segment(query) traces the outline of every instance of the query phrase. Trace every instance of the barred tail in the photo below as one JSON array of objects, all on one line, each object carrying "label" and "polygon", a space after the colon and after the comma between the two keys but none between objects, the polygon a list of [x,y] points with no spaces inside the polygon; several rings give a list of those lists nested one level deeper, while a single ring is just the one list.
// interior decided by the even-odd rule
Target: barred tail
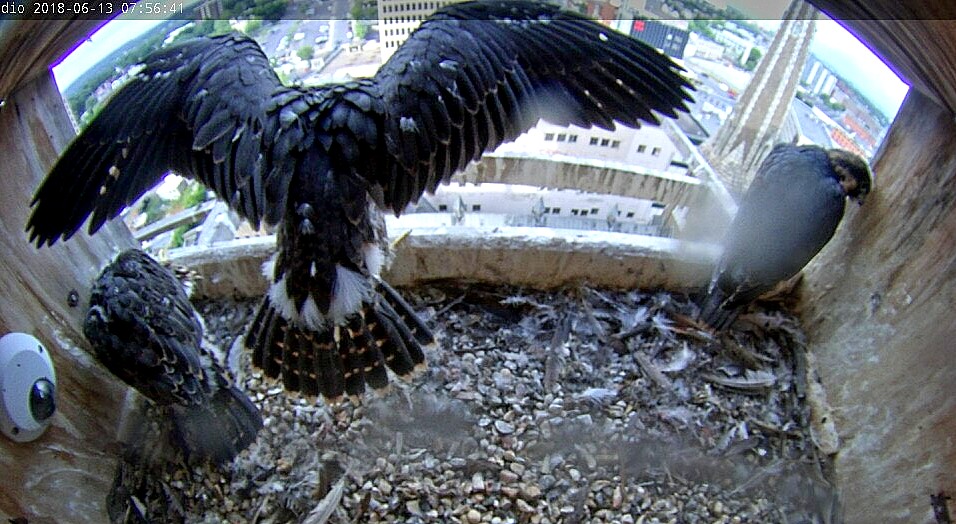
[{"label": "barred tail", "polygon": [[364,393],[366,385],[381,390],[389,385],[386,367],[400,377],[407,378],[424,367],[425,360],[422,345],[433,343],[433,335],[406,302],[388,284],[380,283],[377,289],[382,295],[375,295],[342,325],[331,326],[320,333],[284,319],[266,295],[246,336],[246,347],[253,350],[253,363],[271,377],[281,377],[285,389],[309,395],[320,395],[331,401],[336,401],[344,395],[358,396]]},{"label": "barred tail", "polygon": [[225,386],[218,390],[207,405],[177,406],[173,408],[173,437],[184,451],[189,460],[207,460],[219,464],[227,463],[253,442],[262,426],[262,420],[259,410],[244,393],[233,386]]}]

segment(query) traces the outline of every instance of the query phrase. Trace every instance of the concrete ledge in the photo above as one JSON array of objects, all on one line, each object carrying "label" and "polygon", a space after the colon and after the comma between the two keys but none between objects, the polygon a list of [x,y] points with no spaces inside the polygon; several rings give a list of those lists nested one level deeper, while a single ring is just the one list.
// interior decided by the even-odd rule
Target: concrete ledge
[{"label": "concrete ledge", "polygon": [[[451,280],[518,285],[541,289],[548,289],[585,282],[595,286],[626,289],[664,289],[676,291],[698,288],[706,284],[717,255],[716,246],[657,237],[616,233],[524,227],[474,228],[457,226],[410,230],[394,227],[390,229],[393,238],[401,238],[396,247],[394,261],[384,276],[391,284],[401,286],[417,285],[440,280]],[[223,242],[210,247],[188,247],[169,251],[170,262],[196,270],[203,278],[195,287],[195,295],[203,297],[254,297],[265,293],[267,283],[261,272],[261,265],[275,251],[275,236],[266,236]]]},{"label": "concrete ledge", "polygon": [[413,231],[395,249],[396,258],[387,276],[396,285],[411,285],[446,279],[520,285],[540,289],[547,289],[586,282],[594,286],[617,288],[647,288],[680,290],[701,286],[708,281],[717,253],[716,248],[702,244],[681,242],[673,239],[617,233],[525,227],[483,228],[450,227]]}]

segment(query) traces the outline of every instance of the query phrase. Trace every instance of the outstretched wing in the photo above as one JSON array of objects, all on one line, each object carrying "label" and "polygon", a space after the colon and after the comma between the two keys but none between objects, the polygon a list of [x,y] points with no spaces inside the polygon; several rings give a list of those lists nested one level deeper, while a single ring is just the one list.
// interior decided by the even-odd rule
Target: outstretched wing
[{"label": "outstretched wing", "polygon": [[453,4],[437,11],[409,37],[375,76],[375,93],[384,102],[383,143],[377,151],[368,151],[365,158],[385,153],[384,163],[368,171],[383,193],[378,195],[385,205],[396,213],[475,159],[529,129],[541,118],[558,125],[596,126],[610,130],[616,121],[635,128],[642,122],[658,124],[658,114],[676,118],[676,110],[686,110],[690,85],[679,73],[680,68],[664,55],[646,45],[587,18],[540,2],[499,0]]},{"label": "outstretched wing", "polygon": [[301,94],[283,87],[257,43],[241,36],[194,39],[152,54],[130,81],[119,90],[69,146],[38,189],[31,204],[34,208],[27,227],[31,240],[42,246],[71,237],[91,214],[89,230],[92,234],[171,171],[200,180],[254,224],[263,218],[275,223],[283,206],[265,205],[270,198],[284,198],[288,177],[269,177],[271,167],[262,152],[268,144],[263,144],[264,137],[271,140],[278,118],[268,122],[265,113],[279,100]]}]

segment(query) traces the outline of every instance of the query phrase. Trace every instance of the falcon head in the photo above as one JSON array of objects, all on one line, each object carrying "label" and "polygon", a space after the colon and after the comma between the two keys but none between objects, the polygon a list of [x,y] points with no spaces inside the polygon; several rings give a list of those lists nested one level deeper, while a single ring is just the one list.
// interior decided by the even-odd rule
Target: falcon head
[{"label": "falcon head", "polygon": [[837,174],[840,184],[843,188],[847,197],[856,201],[862,205],[866,195],[871,191],[872,177],[867,161],[855,154],[841,149],[828,149],[827,154],[832,170]]}]

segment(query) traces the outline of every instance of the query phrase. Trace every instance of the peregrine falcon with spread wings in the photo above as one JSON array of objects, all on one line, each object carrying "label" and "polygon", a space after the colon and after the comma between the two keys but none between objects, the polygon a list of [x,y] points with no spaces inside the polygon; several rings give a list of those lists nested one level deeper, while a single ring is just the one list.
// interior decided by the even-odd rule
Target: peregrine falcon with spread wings
[{"label": "peregrine falcon with spread wings", "polygon": [[432,341],[432,334],[405,301],[378,276],[383,258],[372,221],[379,208],[396,214],[489,150],[514,139],[541,119],[557,124],[613,129],[616,122],[633,128],[685,111],[691,87],[669,57],[586,17],[540,2],[498,0],[465,2],[442,7],[417,28],[372,78],[310,88],[283,86],[259,46],[248,38],[234,35],[191,40],[153,53],[70,146],[35,194],[28,232],[38,246],[69,238],[90,216],[89,231],[94,232],[171,171],[203,181],[250,223],[277,225],[277,255],[265,268],[271,286],[245,339],[255,363],[271,376],[281,376],[287,389],[334,398],[388,385],[386,368],[405,376],[424,363],[422,345]]},{"label": "peregrine falcon with spread wings", "polygon": [[840,149],[826,149],[813,145],[800,146],[778,143],[759,167],[754,179],[743,197],[723,243],[723,251],[702,304],[700,319],[719,331],[730,326],[743,308],[781,282],[794,276],[830,241],[843,217],[847,198],[855,200],[861,204],[871,188],[872,178],[868,164],[857,155]]},{"label": "peregrine falcon with spread wings", "polygon": [[133,249],[120,253],[112,263],[105,267],[93,285],[88,312],[83,326],[84,334],[91,344],[95,358],[112,373],[157,405],[167,410],[172,421],[175,442],[190,460],[209,460],[216,463],[227,462],[253,442],[262,423],[258,408],[234,385],[204,338],[201,318],[190,302],[179,280],[167,269],[142,251]]}]

